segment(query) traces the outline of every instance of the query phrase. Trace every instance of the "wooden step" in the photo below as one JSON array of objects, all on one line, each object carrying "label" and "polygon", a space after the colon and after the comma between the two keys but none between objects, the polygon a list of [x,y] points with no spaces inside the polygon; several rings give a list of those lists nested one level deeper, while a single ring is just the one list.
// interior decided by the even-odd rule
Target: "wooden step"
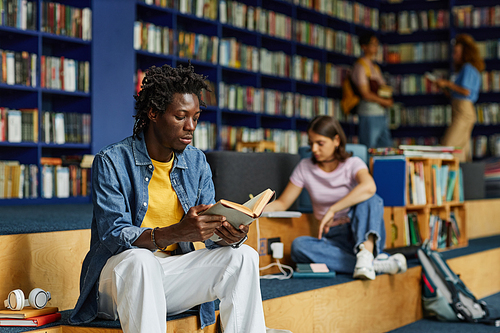
[{"label": "wooden step", "polygon": [[[355,281],[263,301],[267,327],[287,329],[295,333],[342,332],[386,332],[422,319],[421,294],[421,266],[411,268],[404,274],[392,275],[380,275],[373,281]],[[500,291],[500,247],[448,260],[450,267],[459,274],[466,285],[479,299]],[[215,333],[215,324],[200,331],[196,316],[192,316],[168,322],[167,332],[194,332]],[[64,326],[36,331],[50,333],[116,333],[122,330],[91,327]],[[280,281],[275,281],[278,287]]]}]

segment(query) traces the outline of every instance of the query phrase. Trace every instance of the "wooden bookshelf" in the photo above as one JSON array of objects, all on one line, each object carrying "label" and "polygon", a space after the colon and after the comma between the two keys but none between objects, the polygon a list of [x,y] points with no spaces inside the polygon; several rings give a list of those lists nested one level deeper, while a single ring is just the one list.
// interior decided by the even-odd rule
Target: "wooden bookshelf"
[{"label": "wooden bookshelf", "polygon": [[[406,164],[404,192],[406,197],[406,206],[388,206],[384,207],[384,220],[386,228],[386,248],[404,247],[412,245],[417,245],[426,240],[431,240],[436,237],[431,234],[432,231],[430,223],[432,216],[438,216],[445,223],[451,220],[451,216],[454,215],[460,235],[456,235],[457,244],[452,244],[452,239],[444,238],[444,246],[436,248],[439,250],[465,246],[468,244],[467,232],[466,209],[464,203],[460,201],[459,168],[459,163],[458,159],[447,159],[416,157],[405,157]],[[432,174],[432,165],[439,167],[446,166],[450,170],[456,174],[456,182],[451,193],[451,200],[444,200],[437,204],[435,198],[436,188]],[[425,192],[425,202],[411,203],[413,202],[411,190],[414,181],[417,183],[422,182]],[[413,163],[422,163],[423,171],[423,180],[415,181],[410,175],[410,170],[414,170],[409,167]],[[420,242],[413,242],[411,234],[414,229],[419,233]],[[418,226],[410,227],[411,220],[410,216],[415,216]],[[376,177],[375,182],[388,181],[387,179],[377,179]],[[371,170],[373,170],[373,157],[370,162]],[[451,223],[446,225],[451,228]],[[450,183],[447,178],[446,184]]]}]

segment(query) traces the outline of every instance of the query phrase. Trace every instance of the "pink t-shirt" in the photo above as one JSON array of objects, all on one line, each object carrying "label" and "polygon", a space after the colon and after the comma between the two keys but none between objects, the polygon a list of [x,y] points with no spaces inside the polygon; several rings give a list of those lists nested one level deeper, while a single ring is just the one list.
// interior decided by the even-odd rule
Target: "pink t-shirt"
[{"label": "pink t-shirt", "polygon": [[[310,195],[313,207],[314,216],[320,221],[331,206],[344,197],[358,184],[355,177],[359,170],[367,168],[366,164],[358,157],[351,157],[339,164],[335,170],[331,172],[325,172],[312,162],[310,158],[302,159],[294,170],[289,180],[295,185],[302,188],[306,188]],[[347,208],[335,214],[335,218],[346,216],[349,209]]]}]

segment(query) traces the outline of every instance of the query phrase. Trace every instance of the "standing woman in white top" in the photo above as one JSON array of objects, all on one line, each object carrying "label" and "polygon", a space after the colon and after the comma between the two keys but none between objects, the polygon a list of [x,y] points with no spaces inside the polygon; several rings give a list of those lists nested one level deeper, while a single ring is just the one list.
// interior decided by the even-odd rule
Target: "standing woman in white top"
[{"label": "standing woman in white top", "polygon": [[290,177],[290,181],[280,197],[266,207],[265,211],[280,211],[287,210],[299,196],[304,187],[310,194],[315,218],[321,223],[316,237],[304,236],[296,238],[292,245],[292,259],[297,263],[326,263],[330,270],[340,273],[353,273],[354,278],[374,280],[376,272],[398,273],[406,270],[406,261],[403,255],[399,254],[390,257],[384,256],[384,260],[373,260],[383,249],[385,241],[385,228],[383,218],[383,201],[376,193],[376,187],[365,163],[359,157],[353,157],[345,151],[346,137],[338,121],[330,116],[318,116],[309,123],[308,131],[309,143],[313,156],[301,160]]}]

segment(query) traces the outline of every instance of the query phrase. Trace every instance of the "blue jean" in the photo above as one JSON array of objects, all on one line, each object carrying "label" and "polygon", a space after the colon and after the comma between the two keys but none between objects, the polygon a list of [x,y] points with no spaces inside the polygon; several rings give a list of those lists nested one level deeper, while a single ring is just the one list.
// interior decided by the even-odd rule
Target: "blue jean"
[{"label": "blue jean", "polygon": [[391,134],[389,130],[386,116],[365,116],[359,115],[359,142],[365,145],[369,148],[384,147],[392,147],[393,143]]},{"label": "blue jean", "polygon": [[292,260],[297,263],[325,263],[331,271],[339,273],[352,273],[354,270],[359,245],[367,240],[368,236],[372,233],[375,237],[374,257],[376,256],[383,250],[386,235],[383,217],[383,200],[376,193],[373,197],[352,207],[349,212],[350,223],[345,224],[330,228],[328,233],[323,235],[321,240],[315,237],[307,236],[302,236],[295,239],[292,244],[291,253]]}]

